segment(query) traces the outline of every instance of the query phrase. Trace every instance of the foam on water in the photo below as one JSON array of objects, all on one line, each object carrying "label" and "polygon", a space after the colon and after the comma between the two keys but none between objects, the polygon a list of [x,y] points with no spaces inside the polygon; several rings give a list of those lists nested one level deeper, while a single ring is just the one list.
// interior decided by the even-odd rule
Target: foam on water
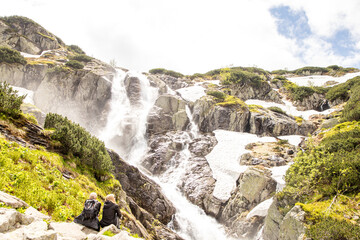
[{"label": "foam on water", "polygon": [[28,103],[34,105],[34,99],[33,101],[34,92],[30,90],[23,88],[19,87],[11,86],[14,90],[18,91],[18,95],[21,96],[26,95],[25,99],[23,101],[24,103]]}]

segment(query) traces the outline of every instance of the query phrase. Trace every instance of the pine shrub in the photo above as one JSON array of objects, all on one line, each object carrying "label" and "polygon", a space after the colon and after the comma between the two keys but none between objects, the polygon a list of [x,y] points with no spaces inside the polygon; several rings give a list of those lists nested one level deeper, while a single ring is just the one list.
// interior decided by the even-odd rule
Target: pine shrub
[{"label": "pine shrub", "polygon": [[9,64],[18,63],[24,65],[27,63],[27,62],[23,56],[17,51],[7,47],[0,47],[0,63],[11,63]]},{"label": "pine shrub", "polygon": [[1,112],[12,117],[17,118],[20,116],[21,112],[20,107],[23,102],[24,98],[25,100],[26,95],[22,96],[18,96],[18,91],[14,90],[10,85],[5,82],[0,82],[0,112]]},{"label": "pine shrub", "polygon": [[62,150],[64,154],[70,154],[80,158],[81,163],[91,167],[96,171],[94,172],[101,174],[113,170],[112,162],[103,142],[93,136],[78,124],[73,123],[66,117],[53,113],[50,113],[46,116],[44,128],[54,128],[55,132],[52,134],[51,138],[60,142],[62,146]]}]

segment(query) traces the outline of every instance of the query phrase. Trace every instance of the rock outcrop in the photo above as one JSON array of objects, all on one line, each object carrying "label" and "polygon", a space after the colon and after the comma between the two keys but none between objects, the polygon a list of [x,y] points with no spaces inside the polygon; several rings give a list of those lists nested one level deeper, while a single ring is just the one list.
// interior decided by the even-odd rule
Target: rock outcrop
[{"label": "rock outcrop", "polygon": [[161,95],[157,99],[153,108],[149,114],[147,122],[147,133],[151,135],[152,134],[166,133],[168,131],[185,130],[188,124],[189,124],[189,120],[187,116],[185,106],[186,108],[186,103],[180,98],[176,96],[172,95]]},{"label": "rock outcrop", "polygon": [[189,85],[189,84],[185,81],[189,79],[186,79],[178,78],[163,74],[157,74],[153,75],[150,75],[151,78],[156,78],[162,81],[163,82],[173,90],[175,90],[186,87]]},{"label": "rock outcrop", "polygon": [[39,54],[45,50],[56,49],[66,45],[57,37],[32,20],[25,17],[11,16],[13,17],[6,17],[0,18],[0,45],[8,46],[19,51],[24,52],[31,54]]},{"label": "rock outcrop", "polygon": [[217,129],[227,130],[241,132],[247,132],[259,135],[273,136],[288,135],[306,135],[314,131],[316,127],[311,122],[304,121],[299,125],[294,118],[284,114],[270,111],[266,109],[260,108],[255,111],[251,111],[245,106],[219,106],[211,97],[207,96],[196,101],[193,108],[194,120],[198,123],[199,127],[202,132],[211,132]]},{"label": "rock outcrop", "polygon": [[257,85],[254,85],[249,83],[247,84],[236,84],[230,85],[228,88],[229,90],[228,94],[239,98],[244,101],[245,101],[249,99],[256,99],[275,102],[278,103],[282,103],[281,97],[278,92],[274,91],[268,82],[262,81]]},{"label": "rock outcrop", "polygon": [[242,173],[237,181],[237,186],[230,198],[221,212],[220,221],[232,229],[233,232],[239,236],[247,235],[249,237],[254,235],[257,231],[264,218],[263,216],[255,216],[249,221],[245,218],[248,212],[257,205],[267,199],[269,199],[276,190],[276,181],[271,178],[271,174],[266,169],[262,170],[258,168],[251,168],[253,167],[247,169],[244,173]]},{"label": "rock outcrop", "polygon": [[216,105],[216,102],[209,96],[205,96],[195,102],[193,110],[194,121],[198,124],[200,131],[205,132],[211,132],[217,129],[227,130],[241,132],[249,132],[249,125],[250,111],[246,107],[232,106],[222,106]]},{"label": "rock outcrop", "polygon": [[123,189],[127,194],[127,195],[136,200],[137,204],[142,208],[143,208],[164,224],[166,224],[171,221],[172,216],[175,212],[175,209],[171,202],[162,194],[160,187],[154,182],[144,175],[135,167],[130,165],[121,159],[118,154],[112,151],[108,151],[115,167],[115,172],[114,174],[121,184]]},{"label": "rock outcrop", "polygon": [[325,94],[313,93],[313,94],[309,96],[304,98],[300,101],[294,101],[294,106],[298,107],[297,108],[297,110],[302,111],[311,110],[322,111],[326,110],[330,108],[330,105],[328,101],[325,97]]},{"label": "rock outcrop", "polygon": [[[111,66],[94,59],[82,70],[72,70],[64,67],[63,63],[55,61],[50,65],[42,64],[41,61],[30,64],[24,66],[19,64],[8,64],[4,63],[0,64],[0,81],[9,83],[11,85],[25,88],[34,91],[34,104],[44,112],[53,112],[61,114],[76,122],[80,123],[91,132],[95,133],[98,128],[104,124],[106,115],[108,102],[111,97],[111,80],[114,77],[115,71]],[[55,50],[46,54],[54,59],[60,50]]]}]

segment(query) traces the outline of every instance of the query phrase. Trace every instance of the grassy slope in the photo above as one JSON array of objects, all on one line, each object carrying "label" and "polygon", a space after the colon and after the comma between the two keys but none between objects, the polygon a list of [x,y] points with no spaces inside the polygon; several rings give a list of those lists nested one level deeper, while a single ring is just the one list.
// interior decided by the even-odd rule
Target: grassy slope
[{"label": "grassy slope", "polygon": [[[119,194],[121,190],[121,184],[111,175],[107,181],[103,182],[98,182],[94,177],[90,170],[75,164],[75,159],[65,159],[59,154],[46,151],[44,148],[32,149],[20,146],[18,143],[7,141],[0,133],[0,190],[16,196],[22,199],[32,206],[43,212],[52,216],[53,220],[58,221],[72,220],[76,216],[82,211],[84,201],[86,200],[90,192],[96,192],[102,200],[109,193]],[[16,134],[15,126],[3,119],[0,124],[7,124],[13,129],[12,133]],[[67,179],[63,177],[63,171],[75,178]],[[18,133],[23,132],[19,129]]]}]

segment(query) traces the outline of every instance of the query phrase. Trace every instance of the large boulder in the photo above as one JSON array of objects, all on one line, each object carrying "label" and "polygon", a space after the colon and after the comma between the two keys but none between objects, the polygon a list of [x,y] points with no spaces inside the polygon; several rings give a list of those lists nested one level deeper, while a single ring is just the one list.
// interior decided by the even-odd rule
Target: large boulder
[{"label": "large boulder", "polygon": [[254,216],[250,221],[245,217],[249,211],[260,203],[267,199],[269,199],[276,190],[276,181],[271,178],[271,174],[268,170],[250,167],[243,173],[242,173],[237,181],[237,186],[221,213],[220,221],[232,229],[234,233],[241,237],[243,234],[253,235],[262,223],[264,218],[263,216]]},{"label": "large boulder", "polygon": [[20,208],[24,207],[26,208],[30,206],[27,203],[20,199],[14,196],[8,194],[2,191],[0,191],[0,202],[4,204],[13,208]]},{"label": "large boulder", "polygon": [[200,131],[205,132],[211,132],[217,129],[227,130],[241,132],[249,132],[249,125],[250,111],[245,107],[235,105],[233,106],[222,106],[216,105],[216,102],[209,96],[205,96],[195,102],[193,109],[194,120],[199,126]]},{"label": "large boulder", "polygon": [[305,217],[306,213],[304,212],[300,206],[296,205],[286,214],[280,226],[280,232],[279,239],[284,240],[301,240],[303,236],[305,233],[306,228],[305,227]]},{"label": "large boulder", "polygon": [[155,134],[164,133],[168,131],[185,130],[189,122],[188,115],[187,117],[185,106],[186,108],[186,103],[182,99],[177,96],[171,95],[161,95],[157,99],[153,108],[149,114],[147,122],[147,133],[151,135],[151,134]]},{"label": "large boulder", "polygon": [[297,108],[297,110],[302,111],[310,110],[323,111],[329,109],[330,107],[328,100],[325,98],[325,94],[313,93],[313,94],[304,98],[300,101],[294,101],[294,104]]},{"label": "large boulder", "polygon": [[127,195],[136,200],[137,204],[149,212],[161,222],[165,224],[171,221],[172,216],[175,212],[175,209],[171,202],[164,196],[159,185],[144,175],[135,167],[130,165],[121,159],[118,154],[112,151],[108,151],[115,167],[115,177],[118,179]]}]

